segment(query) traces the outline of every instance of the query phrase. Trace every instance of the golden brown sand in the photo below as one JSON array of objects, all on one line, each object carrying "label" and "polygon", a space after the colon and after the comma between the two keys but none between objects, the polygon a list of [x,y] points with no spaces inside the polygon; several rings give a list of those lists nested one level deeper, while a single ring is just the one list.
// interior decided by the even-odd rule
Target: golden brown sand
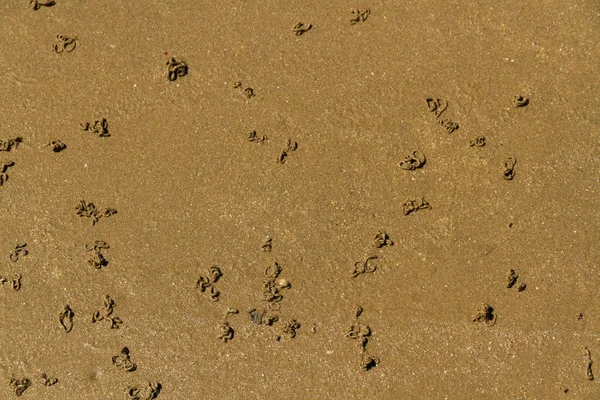
[{"label": "golden brown sand", "polygon": [[[3,172],[0,196],[0,399],[142,399],[600,399],[599,182],[599,102],[600,7],[596,0],[550,1],[243,1],[57,1],[52,7],[27,8],[27,0],[7,0],[0,3],[0,138],[11,150],[0,152]],[[54,153],[52,141],[61,141],[67,148]],[[508,289],[509,270],[519,277]]]}]

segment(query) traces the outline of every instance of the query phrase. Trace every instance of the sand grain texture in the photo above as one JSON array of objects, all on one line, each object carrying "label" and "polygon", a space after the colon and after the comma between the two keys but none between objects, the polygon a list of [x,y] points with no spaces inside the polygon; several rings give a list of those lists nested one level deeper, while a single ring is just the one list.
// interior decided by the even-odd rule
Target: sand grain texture
[{"label": "sand grain texture", "polygon": [[[597,1],[494,2],[480,1],[219,1],[57,1],[55,6],[31,10],[25,1],[10,0],[0,3],[0,141],[21,137],[23,141],[0,158],[14,161],[0,190],[0,276],[23,275],[20,291],[0,284],[0,398],[14,398],[9,379],[28,377],[32,382],[22,399],[126,399],[126,387],[161,382],[160,399],[600,399],[598,380],[586,380],[586,347],[600,366],[599,198],[600,154],[599,69],[600,6]],[[276,261],[292,287],[283,290],[279,320],[273,327],[252,323],[247,309],[263,307],[264,270]],[[359,320],[373,330],[366,349],[381,362],[368,372],[361,370],[359,345],[343,336],[353,322],[356,305],[364,307]],[[221,267],[218,303],[193,285],[213,265]],[[75,207],[82,199],[118,213],[95,223],[76,215]],[[456,122],[460,128],[449,135],[427,106],[426,98],[445,99],[449,105],[440,118]],[[124,323],[116,330],[107,321],[91,322],[108,294],[115,302],[114,312]],[[89,266],[86,246],[100,240],[111,246],[102,252],[109,263],[101,268]],[[497,317],[494,327],[472,321],[481,303],[491,304]],[[115,367],[110,360],[126,346],[137,369],[131,373]],[[80,130],[79,124],[107,118],[110,138]],[[426,164],[412,172],[402,169],[399,163],[416,150],[426,155]],[[188,64],[187,74],[169,82],[166,63],[173,57]],[[354,263],[376,255],[377,270],[351,278]],[[71,52],[54,53],[57,34],[79,40]],[[403,216],[402,204],[422,197],[432,206]],[[58,319],[67,304],[74,312],[72,331],[66,333]],[[509,156],[516,159],[514,179],[503,180],[503,163]],[[14,263],[8,257],[18,243],[27,243],[29,253]],[[376,248],[372,242],[379,231],[386,231],[394,245]],[[220,325],[225,319],[234,330],[233,340],[219,341]],[[350,24],[352,7],[371,10],[366,20]],[[294,339],[279,331],[291,319],[301,324]],[[299,144],[280,165],[277,161],[289,138]],[[506,288],[506,274],[512,267],[519,275],[517,286]],[[67,147],[58,154],[45,144],[60,139]],[[514,107],[513,96],[528,96],[528,106]],[[42,372],[59,380],[54,386],[43,386]],[[247,139],[253,130],[268,139],[258,144]],[[251,99],[233,85],[238,81],[255,93]],[[312,27],[299,36],[293,29],[299,21]],[[485,136],[485,147],[469,146],[470,140]],[[272,237],[272,251],[261,251],[267,236]],[[230,306],[241,312],[224,316]]]}]

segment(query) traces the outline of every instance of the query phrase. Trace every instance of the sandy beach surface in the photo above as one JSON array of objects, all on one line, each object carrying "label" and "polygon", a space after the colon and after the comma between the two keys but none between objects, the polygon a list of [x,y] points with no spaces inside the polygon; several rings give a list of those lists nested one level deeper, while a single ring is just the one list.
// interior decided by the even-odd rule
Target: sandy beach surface
[{"label": "sandy beach surface", "polygon": [[596,1],[349,1],[333,0],[106,1],[44,0],[7,0],[0,3],[0,341],[0,399],[276,399],[600,399],[600,277],[599,273],[600,145],[600,3]]}]

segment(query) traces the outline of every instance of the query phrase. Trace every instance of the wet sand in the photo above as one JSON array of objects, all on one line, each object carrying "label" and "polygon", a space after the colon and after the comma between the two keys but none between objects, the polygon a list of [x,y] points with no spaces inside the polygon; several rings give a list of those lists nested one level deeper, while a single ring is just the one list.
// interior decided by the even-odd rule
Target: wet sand
[{"label": "wet sand", "polygon": [[[0,190],[0,296],[0,398],[15,398],[24,377],[32,382],[22,393],[23,399],[146,399],[160,383],[157,399],[600,399],[599,218],[599,46],[600,8],[595,1],[525,3],[517,1],[491,2],[288,1],[216,2],[154,1],[137,2],[56,0],[55,6],[29,9],[26,1],[11,0],[0,4],[3,50],[0,55],[0,140],[23,138],[8,151],[0,151],[0,160],[12,161]],[[400,162],[417,150],[427,157],[415,170],[403,169]],[[187,72],[169,80],[167,64],[172,57],[187,64]],[[249,316],[251,308],[277,316],[278,322]],[[374,237],[385,231],[394,245],[374,246]],[[513,179],[505,179],[506,160],[515,158]],[[405,202],[430,204],[405,215]],[[519,275],[515,286],[506,288],[509,269]],[[67,148],[57,153],[48,144],[59,139]],[[92,127],[105,118],[109,136]],[[300,22],[312,27],[298,35],[293,28]],[[514,96],[527,97],[528,104],[517,108]],[[483,302],[494,309],[476,318]],[[136,368],[128,372],[124,346]],[[26,244],[27,253],[12,254],[18,244]],[[366,354],[373,358],[366,371],[361,363]],[[68,313],[58,321],[67,304],[72,312],[72,327]],[[272,238],[270,252],[262,248],[268,236]],[[41,374],[58,381],[47,387]],[[469,145],[484,136],[485,146]],[[88,210],[76,214],[82,199]],[[210,275],[218,265],[223,276]],[[354,267],[365,270],[353,278]],[[21,275],[19,290],[12,284]],[[459,127],[449,134],[451,121]]]}]

